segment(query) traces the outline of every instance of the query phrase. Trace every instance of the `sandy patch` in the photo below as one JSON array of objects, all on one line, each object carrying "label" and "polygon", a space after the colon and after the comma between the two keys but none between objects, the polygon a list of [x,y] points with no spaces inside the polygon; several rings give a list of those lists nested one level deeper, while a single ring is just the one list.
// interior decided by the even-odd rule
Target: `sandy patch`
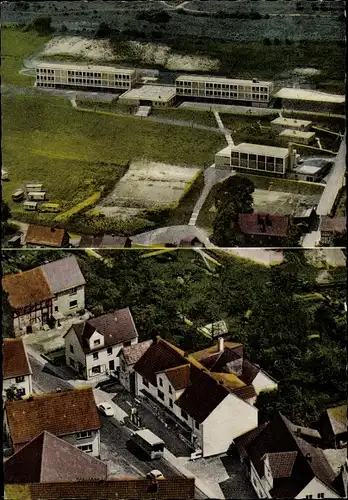
[{"label": "sandy patch", "polygon": [[81,57],[97,61],[104,61],[115,62],[129,59],[130,63],[133,60],[139,60],[143,63],[148,64],[161,65],[171,70],[196,71],[207,71],[219,69],[219,61],[202,56],[186,56],[170,52],[171,48],[165,45],[150,43],[143,43],[135,41],[124,42],[122,51],[119,53],[113,51],[108,40],[92,40],[87,38],[75,36],[59,36],[51,39],[46,45],[41,55],[50,56],[61,54],[68,54],[72,56]]},{"label": "sandy patch", "polygon": [[128,207],[132,209],[143,209],[172,204],[178,202],[182,195],[187,184],[197,173],[200,170],[196,168],[189,168],[162,163],[142,161],[132,162],[130,167],[126,173],[118,183],[113,191],[103,202],[101,206],[110,207]]},{"label": "sandy patch", "polygon": [[321,74],[321,71],[317,69],[313,68],[295,68],[293,71],[294,74],[308,76],[317,75]]},{"label": "sandy patch", "polygon": [[51,39],[46,45],[42,53],[44,55],[69,54],[73,56],[85,57],[90,59],[101,60],[114,60],[115,56],[112,51],[108,40],[91,40],[83,37],[73,36],[59,36]]},{"label": "sandy patch", "polygon": [[278,251],[272,250],[264,249],[242,248],[244,249],[236,248],[231,248],[229,249],[224,249],[221,251],[243,258],[268,266],[281,264],[284,260],[284,256],[282,251]]}]

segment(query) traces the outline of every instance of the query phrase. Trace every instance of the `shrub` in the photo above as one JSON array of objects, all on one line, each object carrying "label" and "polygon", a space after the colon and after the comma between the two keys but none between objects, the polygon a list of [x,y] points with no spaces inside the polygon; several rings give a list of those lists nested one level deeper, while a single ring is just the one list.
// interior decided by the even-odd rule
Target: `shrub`
[{"label": "shrub", "polygon": [[59,222],[60,221],[66,221],[76,214],[80,213],[85,209],[93,205],[99,200],[101,196],[101,192],[97,192],[92,195],[83,201],[79,203],[67,211],[63,213],[58,215],[54,220]]}]

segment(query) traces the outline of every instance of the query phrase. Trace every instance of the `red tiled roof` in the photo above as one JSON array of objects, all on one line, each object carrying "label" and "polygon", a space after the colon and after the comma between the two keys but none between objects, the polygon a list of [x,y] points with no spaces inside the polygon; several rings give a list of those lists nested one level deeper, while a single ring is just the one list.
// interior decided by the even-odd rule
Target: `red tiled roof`
[{"label": "red tiled roof", "polygon": [[125,500],[144,499],[167,500],[193,500],[195,495],[195,485],[194,478],[185,478],[178,476],[161,479],[155,483],[151,480],[134,478],[123,480],[119,479],[104,481],[85,481],[61,483],[31,484],[31,500],[49,500],[68,499],[95,500],[100,499],[111,500],[120,499]]},{"label": "red tiled roof", "polygon": [[62,247],[66,233],[65,229],[60,229],[52,227],[43,226],[30,224],[26,233],[25,242],[30,244],[43,245],[53,247]]},{"label": "red tiled roof", "polygon": [[290,224],[290,217],[287,215],[274,215],[266,213],[256,213],[246,214],[238,214],[238,224],[241,232],[245,234],[256,235],[276,236],[281,237],[287,236]]},{"label": "red tiled roof", "polygon": [[98,348],[101,349],[135,339],[138,335],[133,319],[132,315],[129,308],[126,308],[114,311],[95,318],[90,319],[82,323],[77,323],[72,325],[72,328],[76,334],[82,348],[85,353],[96,352],[98,349],[90,349],[88,341],[95,331],[98,331],[104,338],[104,345]]},{"label": "red tiled roof", "polygon": [[257,396],[256,392],[253,386],[251,385],[249,385],[247,386],[235,389],[232,392],[240,398],[244,400],[247,400],[253,398]]},{"label": "red tiled roof", "polygon": [[274,479],[289,477],[291,476],[292,472],[298,452],[296,451],[289,451],[285,452],[271,453],[266,454],[264,458],[268,457],[272,475]]},{"label": "red tiled roof", "polygon": [[173,346],[169,343],[162,339],[158,339],[145,353],[134,366],[134,370],[151,383],[152,385],[157,386],[156,377],[156,373],[164,371],[168,369],[184,365],[187,365],[187,361],[184,357],[184,351],[181,350]]},{"label": "red tiled roof", "polygon": [[11,378],[19,376],[23,376],[31,374],[31,370],[28,358],[25,349],[24,344],[22,339],[4,339],[3,346],[3,361],[2,365],[3,375],[4,378]]},{"label": "red tiled roof", "polygon": [[90,388],[67,391],[58,393],[44,394],[18,401],[7,401],[5,407],[12,441],[14,445],[25,444],[40,434],[45,430],[57,436],[63,436],[75,432],[100,429],[101,425],[99,415],[94,398],[93,390]]},{"label": "red tiled roof", "polygon": [[347,222],[346,217],[342,216],[331,217],[329,216],[322,216],[321,218],[319,230],[323,232],[334,232],[341,233],[341,234],[345,232],[347,228]]},{"label": "red tiled roof", "polygon": [[134,365],[143,355],[152,344],[154,342],[151,340],[147,340],[130,346],[124,347],[122,350],[123,355],[127,364],[130,365]]},{"label": "red tiled roof", "polygon": [[164,371],[171,384],[175,390],[181,390],[187,388],[190,384],[190,364],[186,364],[181,366],[168,369]]},{"label": "red tiled roof", "polygon": [[107,478],[107,465],[94,457],[84,452],[73,445],[55,436],[48,432],[44,431],[8,459],[4,464],[4,481],[7,483],[31,483],[40,482],[73,481],[89,480],[93,479],[104,480]]},{"label": "red tiled roof", "polygon": [[45,300],[52,298],[52,294],[48,283],[41,267],[38,267],[33,269],[19,273],[3,276],[2,283],[3,288],[8,294],[8,298],[11,306],[15,309],[19,309],[29,305],[38,304]]},{"label": "red tiled roof", "polygon": [[[335,478],[335,475],[322,451],[322,450],[311,445],[301,438],[295,436],[293,429],[294,425],[287,419],[279,413],[271,422],[267,423],[261,431],[244,445],[246,453],[256,469],[261,478],[264,473],[263,457],[267,454],[278,454],[286,452],[297,452],[293,465],[290,476],[285,477],[289,472],[289,465],[283,460],[278,461],[276,466],[278,478],[275,479],[273,490],[270,492],[273,498],[295,498],[312,479],[316,477],[330,488],[334,489],[333,483]],[[238,446],[243,438],[242,436],[236,440]]]}]

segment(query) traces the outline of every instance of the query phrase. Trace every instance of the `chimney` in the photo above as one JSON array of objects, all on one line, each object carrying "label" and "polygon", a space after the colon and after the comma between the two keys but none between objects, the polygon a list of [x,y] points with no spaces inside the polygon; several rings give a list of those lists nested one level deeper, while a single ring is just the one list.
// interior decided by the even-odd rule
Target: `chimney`
[{"label": "chimney", "polygon": [[224,341],[223,337],[219,337],[218,340],[218,352],[220,352],[220,353],[224,351]]},{"label": "chimney", "polygon": [[306,456],[307,461],[310,462],[312,461],[312,458],[310,453],[307,453]]}]

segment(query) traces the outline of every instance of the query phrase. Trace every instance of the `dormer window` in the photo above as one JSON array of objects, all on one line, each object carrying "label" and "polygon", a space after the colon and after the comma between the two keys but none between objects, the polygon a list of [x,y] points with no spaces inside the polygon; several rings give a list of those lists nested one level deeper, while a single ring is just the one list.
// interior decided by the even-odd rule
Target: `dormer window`
[{"label": "dormer window", "polygon": [[93,345],[96,346],[100,345],[100,339],[96,339],[98,340],[94,340]]}]

